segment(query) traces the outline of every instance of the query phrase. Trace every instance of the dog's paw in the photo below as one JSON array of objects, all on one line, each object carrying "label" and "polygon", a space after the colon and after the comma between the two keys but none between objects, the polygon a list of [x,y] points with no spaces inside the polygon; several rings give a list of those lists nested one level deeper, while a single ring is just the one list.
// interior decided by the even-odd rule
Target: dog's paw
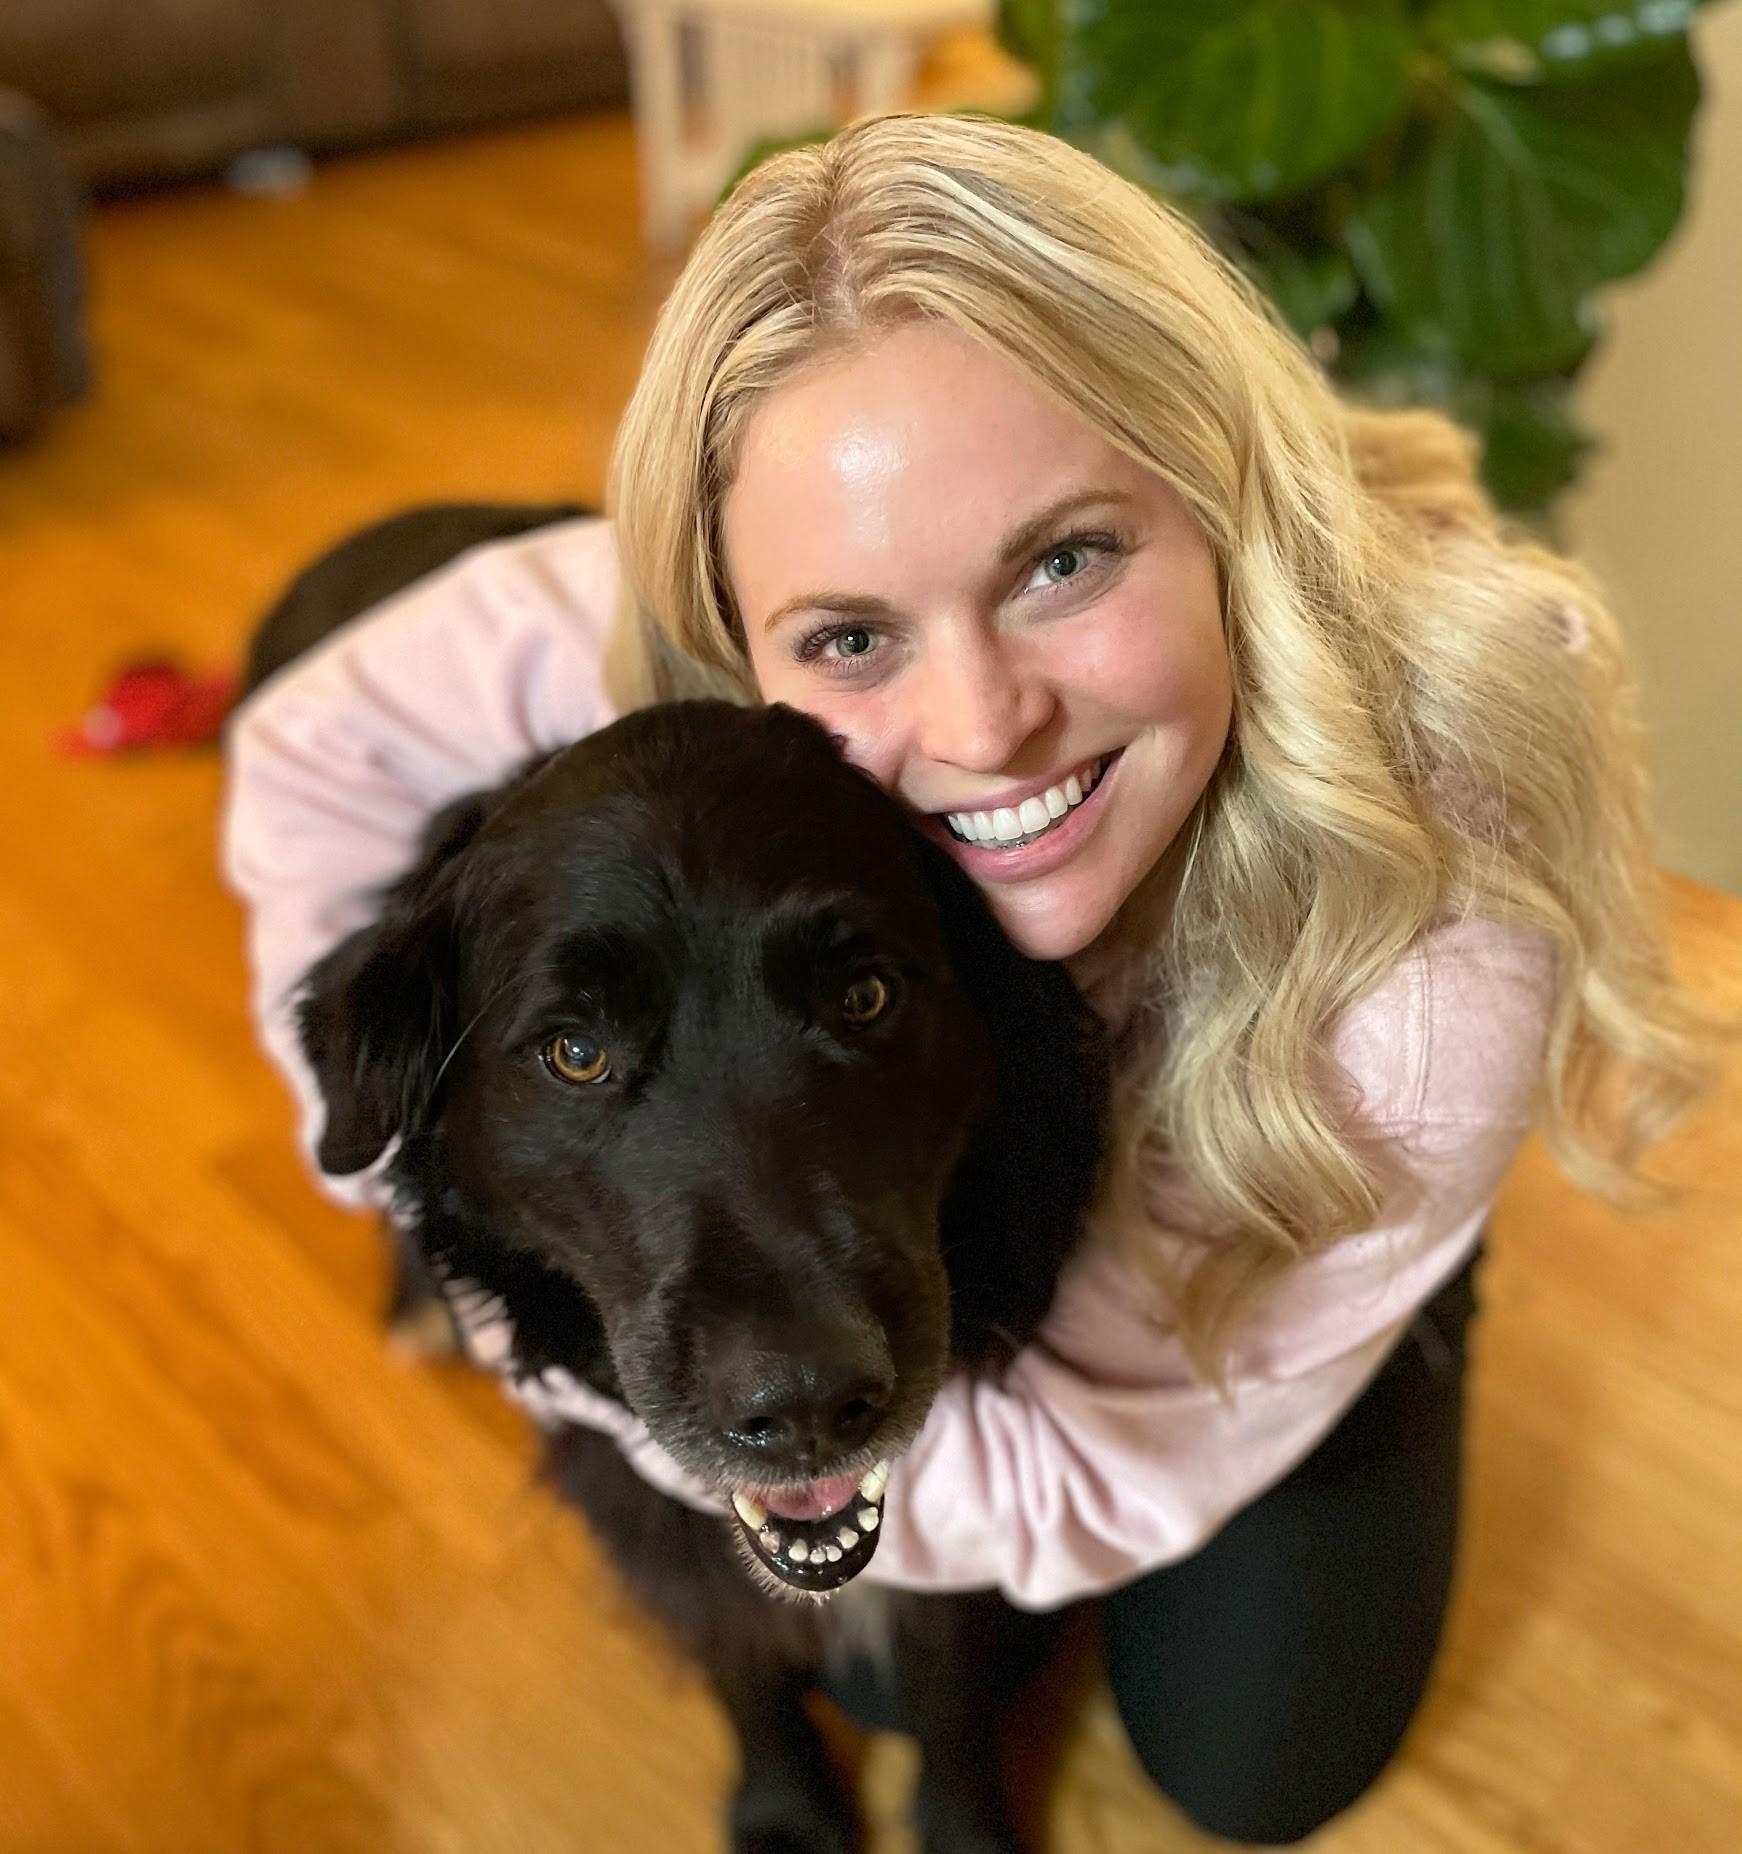
[{"label": "dog's paw", "polygon": [[748,1784],[738,1794],[731,1810],[730,1854],[855,1854],[859,1844],[857,1827],[845,1795],[836,1788],[767,1780]]}]

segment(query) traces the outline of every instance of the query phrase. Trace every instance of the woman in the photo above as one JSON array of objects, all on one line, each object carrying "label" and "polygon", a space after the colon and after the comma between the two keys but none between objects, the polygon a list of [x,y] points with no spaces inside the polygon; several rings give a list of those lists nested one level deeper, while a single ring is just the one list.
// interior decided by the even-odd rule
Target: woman
[{"label": "woman", "polygon": [[[708,226],[662,313],[612,461],[610,514],[474,553],[268,684],[234,729],[228,870],[250,908],[261,1032],[301,1095],[311,1144],[319,1114],[287,1013],[297,975],[364,915],[437,805],[653,696],[718,690],[807,709],[968,868],[1025,951],[1068,961],[1116,1033],[1121,1097],[1106,1195],[1042,1336],[999,1387],[952,1382],[896,1476],[873,1578],[910,1588],[997,1588],[1032,1610],[1099,1597],[1114,1698],[1151,1777],[1206,1828],[1252,1842],[1297,1840],[1356,1798],[1387,1761],[1420,1698],[1439,1633],[1456,1538],[1465,1331],[1479,1237],[1504,1172],[1534,1118],[1576,1177],[1610,1188],[1699,1084],[1695,1030],[1666,973],[1624,656],[1595,588],[1573,567],[1497,529],[1462,437],[1437,417],[1353,411],[1191,227],[1075,150],[992,120],[877,118],[755,171]],[[700,1498],[631,1421],[559,1384],[564,1412],[611,1429],[650,1479]],[[370,1202],[371,1175],[338,1190]]]}]

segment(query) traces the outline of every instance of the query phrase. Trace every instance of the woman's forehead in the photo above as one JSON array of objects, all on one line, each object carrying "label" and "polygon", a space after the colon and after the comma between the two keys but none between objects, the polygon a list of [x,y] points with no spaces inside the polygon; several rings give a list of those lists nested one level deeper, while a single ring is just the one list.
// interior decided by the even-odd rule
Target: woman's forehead
[{"label": "woman's forehead", "polygon": [[1050,506],[1097,490],[1130,497],[1161,492],[1160,481],[1030,382],[1014,364],[949,329],[900,330],[863,354],[809,372],[769,394],[748,423],[722,525],[728,571],[747,618],[767,614],[828,576],[865,580],[841,591],[877,592],[888,574],[996,565],[1006,536]]}]

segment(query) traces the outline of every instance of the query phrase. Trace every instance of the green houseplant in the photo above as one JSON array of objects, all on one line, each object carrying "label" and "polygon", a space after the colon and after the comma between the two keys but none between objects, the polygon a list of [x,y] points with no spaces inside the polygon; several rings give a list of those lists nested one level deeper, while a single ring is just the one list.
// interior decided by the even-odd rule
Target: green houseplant
[{"label": "green houseplant", "polygon": [[1686,33],[1696,0],[1001,0],[1001,38],[1038,73],[1040,100],[1027,120],[1075,143],[1184,208],[1254,278],[1345,388],[1377,404],[1436,404],[1480,434],[1489,488],[1513,512],[1538,516],[1574,477],[1590,442],[1571,408],[1571,387],[1601,335],[1600,289],[1643,268],[1673,231],[1683,208],[1689,137],[1701,90]]}]

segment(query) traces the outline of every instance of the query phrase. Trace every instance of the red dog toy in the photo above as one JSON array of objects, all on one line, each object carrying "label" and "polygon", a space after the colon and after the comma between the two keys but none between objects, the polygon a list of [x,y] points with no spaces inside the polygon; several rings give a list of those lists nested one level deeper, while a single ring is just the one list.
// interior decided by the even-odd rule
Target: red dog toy
[{"label": "red dog toy", "polygon": [[97,704],[58,737],[59,750],[71,756],[106,755],[147,748],[169,748],[203,745],[216,739],[236,694],[239,677],[230,670],[190,673],[169,660],[153,660],[131,664],[117,674]]}]

